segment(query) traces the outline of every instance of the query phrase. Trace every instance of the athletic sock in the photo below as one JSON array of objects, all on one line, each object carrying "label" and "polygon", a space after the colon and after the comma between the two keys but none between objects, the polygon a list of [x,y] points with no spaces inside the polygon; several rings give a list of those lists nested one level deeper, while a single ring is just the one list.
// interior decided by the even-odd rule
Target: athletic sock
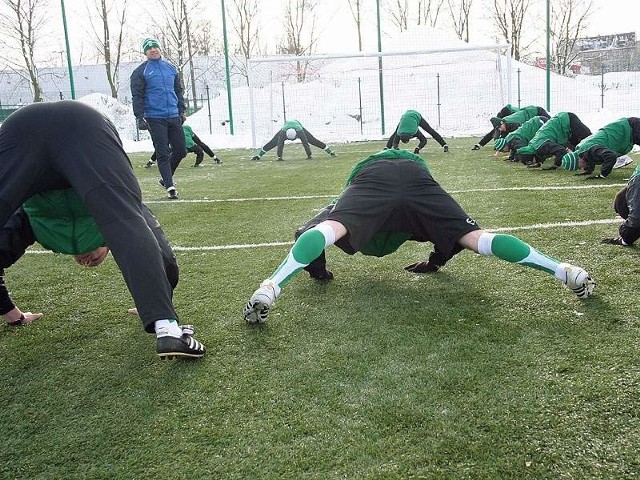
[{"label": "athletic sock", "polygon": [[154,326],[157,337],[158,338],[169,336],[178,337],[182,336],[182,330],[175,319],[166,319],[164,320],[159,320],[155,322]]},{"label": "athletic sock", "polygon": [[559,261],[540,252],[518,238],[511,235],[500,234],[496,234],[485,232],[480,237],[478,241],[478,254],[489,256],[495,256],[506,261],[523,265],[544,271],[555,276]]},{"label": "athletic sock", "polygon": [[275,295],[278,296],[281,288],[289,282],[292,277],[318,257],[326,247],[332,245],[335,241],[335,234],[332,228],[326,224],[320,224],[304,232],[297,240],[289,252],[286,258],[271,276],[266,281],[274,286]]}]

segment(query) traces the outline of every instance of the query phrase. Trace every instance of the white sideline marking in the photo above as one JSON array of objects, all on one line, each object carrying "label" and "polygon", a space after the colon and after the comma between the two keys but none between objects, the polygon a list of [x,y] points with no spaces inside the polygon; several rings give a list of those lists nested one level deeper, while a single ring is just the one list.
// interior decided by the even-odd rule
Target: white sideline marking
[{"label": "white sideline marking", "polygon": [[[145,200],[145,204],[163,204],[168,203],[172,204],[187,203],[196,203],[253,202],[272,201],[295,200],[334,198],[338,197],[340,193],[336,194],[299,196],[263,197],[239,198],[215,199],[171,200]],[[477,189],[455,190],[448,190],[447,192],[453,194],[490,192],[513,191],[532,191],[563,190],[575,190],[601,188],[620,187],[625,187],[627,183],[619,184],[597,184],[566,186],[543,186],[539,187],[535,186],[527,187],[509,187]]]},{"label": "white sideline marking", "polygon": [[[622,219],[619,217],[615,219],[609,219],[551,223],[526,225],[522,226],[489,228],[483,229],[491,232],[502,232],[544,229],[567,227],[575,227],[612,224],[620,223]],[[239,244],[212,246],[184,247],[173,245],[173,250],[177,252],[219,251],[226,250],[263,248],[285,246],[290,246],[294,244],[292,240],[287,242],[276,242],[249,244]],[[25,253],[40,254],[49,254],[53,252],[47,250],[33,249],[29,249]]]},{"label": "white sideline marking", "polygon": [[[622,219],[619,217],[616,219],[590,220],[586,221],[561,222],[541,224],[536,224],[520,226],[488,228],[484,229],[490,232],[502,232],[557,228],[564,227],[574,227],[613,224],[620,223]],[[173,246],[174,251],[215,251],[237,249],[244,249],[265,248],[279,246],[289,246],[293,245],[293,241],[287,242],[276,242],[253,244],[223,245],[219,246],[184,247],[178,246]]]},{"label": "white sideline marking", "polygon": [[562,227],[573,227],[597,225],[611,224],[620,223],[623,219],[619,217],[615,219],[591,220],[583,221],[565,222],[561,222],[541,224],[536,224],[512,227],[506,227],[488,228],[484,230],[492,232],[523,231],[521,230],[548,229]]}]

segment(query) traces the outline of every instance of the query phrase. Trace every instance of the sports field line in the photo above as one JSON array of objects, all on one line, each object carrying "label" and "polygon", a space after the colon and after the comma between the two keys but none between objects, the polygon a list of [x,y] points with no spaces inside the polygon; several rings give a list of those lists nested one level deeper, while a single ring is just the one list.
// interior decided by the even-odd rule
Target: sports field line
[{"label": "sports field line", "polygon": [[[585,226],[597,225],[618,224],[622,221],[621,217],[614,219],[591,220],[583,221],[560,222],[507,227],[483,228],[490,232],[513,232],[527,230],[580,227]],[[294,241],[288,241],[284,242],[276,242],[245,244],[237,244],[210,246],[206,246],[188,247],[173,245],[173,250],[177,252],[191,252],[214,251],[231,250],[252,249],[285,246],[289,246],[293,245]],[[30,249],[25,253],[38,254],[45,254],[54,253],[48,250],[34,249]]]},{"label": "sports field line", "polygon": [[[616,219],[591,220],[583,221],[565,222],[538,224],[510,227],[485,228],[490,232],[511,232],[527,230],[546,229],[570,227],[576,227],[606,224],[618,224],[623,219],[620,218]],[[290,246],[294,244],[292,240],[287,242],[275,242],[252,244],[221,245],[217,246],[207,246],[191,247],[173,246],[173,250],[182,252],[201,251],[213,251],[243,249],[251,249],[284,246]]]},{"label": "sports field line", "polygon": [[[290,196],[267,197],[230,198],[224,199],[203,199],[183,200],[145,200],[146,205],[170,203],[172,204],[187,203],[220,203],[278,201],[295,200],[320,199],[332,199],[338,197],[338,192],[337,194]],[[448,193],[455,194],[473,193],[511,191],[538,191],[579,190],[618,187],[619,188],[626,186],[626,182],[621,184],[596,184],[567,186],[513,187],[467,189],[459,190],[448,190]]]}]

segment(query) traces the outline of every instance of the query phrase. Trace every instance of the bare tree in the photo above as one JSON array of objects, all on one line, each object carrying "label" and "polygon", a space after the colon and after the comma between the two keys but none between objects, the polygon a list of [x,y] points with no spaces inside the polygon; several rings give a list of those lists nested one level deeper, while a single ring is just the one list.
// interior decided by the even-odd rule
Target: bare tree
[{"label": "bare tree", "polygon": [[390,17],[391,23],[399,28],[400,32],[406,31],[408,28],[409,0],[388,0],[385,4],[385,8]]},{"label": "bare tree", "polygon": [[502,37],[511,44],[511,55],[516,60],[521,60],[521,39],[523,31],[524,19],[531,5],[530,0],[493,0],[494,12],[494,18],[498,29]]},{"label": "bare tree", "polygon": [[245,61],[233,61],[233,68],[236,72],[245,78],[248,84],[248,76],[246,59],[250,58],[260,51],[258,31],[259,33],[259,23],[258,19],[259,13],[258,0],[233,0],[232,9],[230,20],[237,38],[235,53]]},{"label": "bare tree", "polygon": [[589,17],[593,9],[593,0],[557,0],[553,5],[551,17],[552,41],[552,64],[555,71],[561,74],[565,74],[576,58],[578,53],[575,47],[578,39],[583,33],[587,25]]},{"label": "bare tree", "polygon": [[[125,21],[127,14],[127,0],[123,0],[118,6],[117,0],[110,3],[106,0],[98,0],[97,4],[94,5],[97,11],[97,19],[100,23],[95,25],[94,14],[88,7],[88,16],[92,30],[94,39],[94,44],[105,64],[106,74],[112,97],[117,99],[118,93],[118,87],[119,69],[122,58],[124,41]],[[112,34],[112,25],[115,25],[115,33]]]},{"label": "bare tree", "polygon": [[470,13],[473,0],[447,0],[449,8],[450,15],[456,35],[462,40],[468,43],[469,41],[469,27]]},{"label": "bare tree", "polygon": [[417,6],[418,10],[417,25],[428,25],[435,28],[442,7],[444,4],[444,0],[418,0]]},{"label": "bare tree", "polygon": [[258,16],[259,12],[258,4],[258,0],[233,0],[233,11],[230,19],[234,30],[238,39],[238,52],[246,59],[250,58],[259,47],[259,38],[258,34],[259,28]]},{"label": "bare tree", "polygon": [[181,71],[185,64],[186,52],[186,34],[185,17],[183,4],[184,0],[159,0],[160,9],[164,16],[159,20],[154,18],[154,25],[156,30],[162,33],[158,36],[162,46],[164,57],[176,65]]},{"label": "bare tree", "polygon": [[362,51],[363,47],[362,42],[362,6],[363,0],[347,0],[349,5],[352,16],[356,25],[357,30],[358,42],[358,51]]},{"label": "bare tree", "polygon": [[212,33],[212,26],[210,21],[206,20],[197,20],[194,22],[189,22],[192,27],[190,35],[192,46],[194,56],[206,56],[222,54],[222,44],[221,40],[214,40]]},{"label": "bare tree", "polygon": [[[318,39],[316,35],[316,16],[315,12],[316,4],[315,0],[289,0],[285,7],[285,32],[286,40],[278,46],[278,53],[300,56],[309,55],[313,54]],[[307,72],[308,62],[297,61],[296,72],[297,79],[300,83],[306,78]]]},{"label": "bare tree", "polygon": [[[46,10],[46,0],[1,0],[1,5],[5,6],[4,11],[0,15],[0,26],[4,39],[3,46],[9,50],[2,53],[3,59],[18,71],[24,69],[31,86],[34,102],[42,102],[42,91],[38,75],[38,70],[35,60],[36,45],[46,24],[47,19]],[[17,62],[12,60],[12,53],[21,59]]]},{"label": "bare tree", "polygon": [[[164,56],[178,67],[181,78],[187,89],[191,89],[193,100],[196,100],[195,77],[195,69],[193,65],[193,57],[200,48],[196,48],[192,39],[198,37],[202,37],[203,32],[198,30],[205,24],[197,22],[192,22],[191,18],[197,17],[197,12],[201,10],[197,0],[187,3],[187,0],[158,0],[165,18],[160,21],[154,21],[156,29],[161,32],[159,37],[163,46]],[[189,64],[189,82],[185,82],[184,67]]]}]

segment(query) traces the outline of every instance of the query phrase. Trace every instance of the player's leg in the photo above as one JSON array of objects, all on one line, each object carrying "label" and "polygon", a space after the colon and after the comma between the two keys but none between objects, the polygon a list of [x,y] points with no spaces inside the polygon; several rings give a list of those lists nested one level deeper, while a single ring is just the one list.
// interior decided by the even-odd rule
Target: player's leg
[{"label": "player's leg", "polygon": [[[333,273],[326,268],[326,257],[324,249],[319,256],[303,269],[310,274],[311,278],[322,281],[325,281],[333,279]],[[326,207],[313,218],[296,230],[294,235],[296,241],[305,232],[316,226],[327,219],[329,214],[333,209],[333,204]]]},{"label": "player's leg", "polygon": [[506,261],[526,266],[549,273],[573,290],[579,298],[585,298],[591,295],[596,283],[584,269],[558,260],[542,253],[516,237],[511,235],[490,233],[484,230],[476,230],[461,237],[458,241],[463,247],[485,256],[495,256]]},{"label": "player's leg", "polygon": [[312,158],[312,153],[310,149],[309,142],[307,135],[307,131],[305,129],[301,129],[303,130],[297,132],[297,136],[301,141],[303,147],[307,156],[307,160]]},{"label": "player's leg", "polygon": [[171,152],[169,142],[167,122],[165,119],[153,119],[149,118],[147,122],[150,134],[154,148],[159,172],[161,176],[161,185],[168,189],[173,187],[173,179],[170,156]]},{"label": "player's leg", "polygon": [[271,140],[260,149],[252,159],[253,160],[260,160],[268,151],[272,149],[278,144],[278,140],[282,131],[278,131]]},{"label": "player's leg", "polygon": [[327,220],[306,231],[298,238],[286,257],[271,276],[264,281],[251,297],[243,312],[247,323],[265,323],[269,309],[280,293],[282,287],[288,283],[296,274],[319,256],[325,248],[333,244],[347,233],[346,228],[339,222],[332,220]]},{"label": "player's leg", "polygon": [[283,157],[283,151],[286,138],[286,132],[281,130],[278,134],[276,139],[277,145],[277,159],[282,161]]},{"label": "player's leg", "polygon": [[196,155],[196,160],[193,166],[196,167],[200,166],[202,164],[204,157],[204,151],[199,145],[195,144],[193,146],[188,149],[187,148],[188,152],[195,153]]},{"label": "player's leg", "polygon": [[169,119],[167,123],[168,128],[167,130],[168,140],[171,147],[171,163],[172,175],[176,171],[181,161],[187,154],[186,141],[182,127],[181,121],[178,117],[174,119]]},{"label": "player's leg", "polygon": [[569,121],[569,125],[570,135],[569,140],[570,144],[576,146],[585,138],[591,135],[591,130],[580,120],[578,116],[571,112],[568,113]]}]

